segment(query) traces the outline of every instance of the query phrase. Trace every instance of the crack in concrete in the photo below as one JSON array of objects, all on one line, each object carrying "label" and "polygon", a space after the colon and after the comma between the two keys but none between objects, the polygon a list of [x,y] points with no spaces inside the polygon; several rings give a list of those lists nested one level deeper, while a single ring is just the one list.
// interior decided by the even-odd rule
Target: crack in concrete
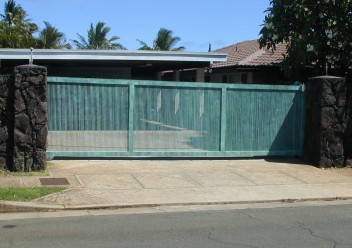
[{"label": "crack in concrete", "polygon": [[75,187],[75,188],[79,188],[84,186],[84,185],[80,179],[79,180],[78,175],[74,174],[74,178],[77,180],[80,185]]},{"label": "crack in concrete", "polygon": [[[344,246],[352,246],[352,243],[346,244],[337,242],[336,240],[329,238],[317,235],[312,228],[311,228],[304,224],[299,222],[295,222],[296,226],[305,230],[308,231],[310,236],[324,240],[328,242],[331,242],[333,246],[332,247],[332,248],[336,248],[336,247],[341,245]],[[272,222],[262,219],[255,217],[246,212],[243,213],[243,214],[253,220],[269,223],[274,224],[278,224],[273,222]]]},{"label": "crack in concrete", "polygon": [[181,173],[185,178],[187,180],[194,184],[196,184],[194,185],[198,188],[205,188],[203,187],[205,186],[200,183],[195,179],[191,176],[185,172],[181,172]]},{"label": "crack in concrete", "polygon": [[237,172],[232,169],[230,169],[231,172],[237,175],[247,181],[248,181],[254,185],[251,186],[258,186],[260,185],[256,182],[254,181],[256,180],[251,180],[251,179],[244,176],[245,175],[238,174],[241,172]]},{"label": "crack in concrete", "polygon": [[279,223],[272,222],[267,220],[261,219],[257,217],[255,217],[251,215],[247,212],[243,212],[244,215],[253,220],[259,221],[272,224],[276,225]]},{"label": "crack in concrete", "polygon": [[282,173],[290,177],[303,183],[304,184],[309,184],[307,182],[299,178],[288,173],[284,171],[280,171],[280,173]]},{"label": "crack in concrete", "polygon": [[136,181],[136,183],[142,187],[142,189],[146,189],[146,188],[137,178],[133,173],[129,173],[132,178]]},{"label": "crack in concrete", "polygon": [[258,220],[264,222],[268,222],[264,220],[253,216],[246,212],[242,213],[249,218],[253,220]]},{"label": "crack in concrete", "polygon": [[317,235],[314,230],[303,223],[297,222],[295,223],[301,228],[309,232],[309,236],[310,236],[327,241],[327,242],[331,242],[333,246],[332,247],[332,248],[336,248],[336,247],[341,245],[344,246],[352,246],[352,243],[347,244],[341,243],[333,239]]}]

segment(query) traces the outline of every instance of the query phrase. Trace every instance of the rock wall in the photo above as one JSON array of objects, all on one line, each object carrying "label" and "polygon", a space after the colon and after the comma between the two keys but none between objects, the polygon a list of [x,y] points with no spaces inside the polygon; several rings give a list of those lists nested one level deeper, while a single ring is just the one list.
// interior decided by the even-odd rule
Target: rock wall
[{"label": "rock wall", "polygon": [[351,167],[352,167],[352,81],[349,81],[347,84],[347,99],[346,103],[348,107],[347,112],[347,125],[344,140],[345,157],[346,161],[346,166]]},{"label": "rock wall", "polygon": [[9,144],[8,145],[9,137],[8,126],[11,118],[9,115],[10,111],[9,110],[9,103],[10,99],[9,96],[10,88],[9,77],[7,76],[0,75],[0,168],[1,168],[7,167],[8,162],[8,152],[7,152]]},{"label": "rock wall", "polygon": [[346,80],[343,78],[327,76],[311,78],[307,84],[306,91],[306,113],[305,144],[305,149],[304,156],[307,162],[320,167],[342,167],[346,165],[344,141],[346,134],[348,118],[348,107],[346,103],[347,93]]},{"label": "rock wall", "polygon": [[25,65],[23,66],[19,66],[14,69],[14,135],[12,170],[16,171],[28,171],[44,169],[45,165],[46,157],[47,135],[48,131],[47,126],[47,71],[46,67],[31,65]]}]

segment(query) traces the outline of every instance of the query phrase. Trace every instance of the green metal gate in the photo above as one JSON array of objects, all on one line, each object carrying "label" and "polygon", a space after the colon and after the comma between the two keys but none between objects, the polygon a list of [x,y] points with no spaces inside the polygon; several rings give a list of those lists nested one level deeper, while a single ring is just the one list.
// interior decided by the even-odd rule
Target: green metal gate
[{"label": "green metal gate", "polygon": [[105,79],[48,77],[48,108],[49,122],[48,149],[47,153],[49,158],[57,156],[90,157],[113,156],[236,156],[302,155],[303,141],[304,107],[303,86],[297,86],[240,84],[194,83]]}]

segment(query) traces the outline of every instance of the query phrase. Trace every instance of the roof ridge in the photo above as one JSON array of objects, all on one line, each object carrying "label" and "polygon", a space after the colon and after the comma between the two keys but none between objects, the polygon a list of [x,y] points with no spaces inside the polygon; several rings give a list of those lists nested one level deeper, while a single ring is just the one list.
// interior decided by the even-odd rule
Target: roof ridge
[{"label": "roof ridge", "polygon": [[217,51],[226,49],[234,47],[248,43],[254,42],[259,40],[258,39],[254,39],[252,40],[247,40],[235,43],[236,44],[232,44],[218,49],[214,50],[214,52],[218,52]]},{"label": "roof ridge", "polygon": [[253,53],[247,57],[242,60],[238,62],[238,65],[243,65],[266,53],[267,52],[263,49],[259,49],[259,50]]},{"label": "roof ridge", "polygon": [[227,62],[215,62],[213,65],[214,68],[221,68],[237,66],[243,67],[244,66],[268,66],[280,64],[284,59],[282,55],[287,53],[287,48],[284,43],[280,43],[276,45],[276,50],[272,51],[268,50],[264,48],[260,48],[259,44],[258,39],[254,40],[249,40],[240,42],[224,48],[218,50],[218,52],[226,53],[228,54],[228,58]]}]

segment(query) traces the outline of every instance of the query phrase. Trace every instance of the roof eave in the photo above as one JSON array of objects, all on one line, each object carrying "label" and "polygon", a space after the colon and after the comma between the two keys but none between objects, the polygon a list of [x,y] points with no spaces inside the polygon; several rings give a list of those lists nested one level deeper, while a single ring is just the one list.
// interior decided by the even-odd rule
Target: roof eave
[{"label": "roof eave", "polygon": [[[212,52],[203,53],[199,52],[183,52],[161,51],[144,51],[140,50],[136,51],[126,50],[84,50],[52,49],[40,49],[36,50],[33,50],[33,59],[36,60],[110,60],[140,61],[138,60],[147,61],[176,61],[199,62],[227,62],[227,54]],[[16,60],[25,59],[29,59],[30,55],[30,49],[0,49],[0,59]]]},{"label": "roof eave", "polygon": [[231,65],[217,66],[213,66],[213,69],[217,69],[230,68],[236,67],[237,68],[259,68],[276,67],[282,67],[281,63],[275,63],[273,64],[252,65],[238,64]]}]

